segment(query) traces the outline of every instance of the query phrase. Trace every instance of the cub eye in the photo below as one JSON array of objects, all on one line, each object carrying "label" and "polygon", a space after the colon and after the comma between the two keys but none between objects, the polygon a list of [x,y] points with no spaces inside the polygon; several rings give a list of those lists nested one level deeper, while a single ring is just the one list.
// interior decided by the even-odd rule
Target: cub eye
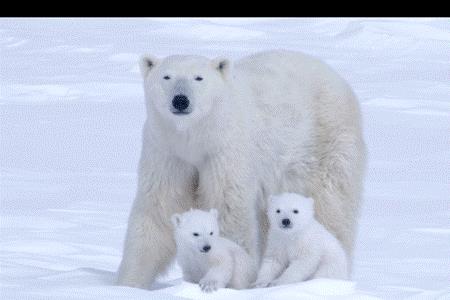
[{"label": "cub eye", "polygon": [[163,77],[165,80],[169,80],[171,77],[167,75]]},{"label": "cub eye", "polygon": [[280,213],[280,209],[278,209],[277,208],[276,213]]},{"label": "cub eye", "polygon": [[294,214],[298,214],[298,210],[293,210]]},{"label": "cub eye", "polygon": [[203,79],[204,78],[200,76],[196,76],[195,79],[197,81],[202,81]]},{"label": "cub eye", "polygon": [[193,236],[199,236],[199,234],[197,233],[193,233]]},{"label": "cub eye", "polygon": [[210,235],[213,235],[213,232],[210,232]]}]

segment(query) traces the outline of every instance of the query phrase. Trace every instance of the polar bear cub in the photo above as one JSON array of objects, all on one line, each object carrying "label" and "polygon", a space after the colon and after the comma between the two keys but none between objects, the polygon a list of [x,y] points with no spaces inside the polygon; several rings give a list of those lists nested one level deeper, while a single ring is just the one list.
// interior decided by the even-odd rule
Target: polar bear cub
[{"label": "polar bear cub", "polygon": [[348,265],[346,255],[339,241],[314,218],[314,206],[313,199],[304,197],[298,194],[285,193],[280,195],[270,197],[268,212],[270,223],[267,245],[261,267],[258,273],[257,279],[253,286],[258,287],[272,286],[299,282],[310,279],[319,278],[348,279]]},{"label": "polar bear cub", "polygon": [[177,261],[182,269],[184,280],[194,283],[199,283],[203,292],[210,292],[221,288],[228,287],[238,289],[248,288],[251,282],[255,281],[256,273],[256,266],[254,262],[244,249],[235,243],[219,235],[218,214],[217,209],[212,209],[208,212],[196,209],[192,209],[182,214],[174,214],[171,219],[175,229],[175,239],[177,247]]}]

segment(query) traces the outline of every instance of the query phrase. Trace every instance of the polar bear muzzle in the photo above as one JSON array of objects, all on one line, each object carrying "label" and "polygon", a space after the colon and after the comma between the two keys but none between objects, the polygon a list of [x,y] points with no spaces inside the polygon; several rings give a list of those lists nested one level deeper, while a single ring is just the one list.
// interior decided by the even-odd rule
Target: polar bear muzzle
[{"label": "polar bear muzzle", "polygon": [[201,252],[207,253],[211,248],[211,246],[210,245],[206,245],[202,248]]},{"label": "polar bear muzzle", "polygon": [[290,219],[286,218],[281,221],[283,222],[281,222],[284,228],[288,228],[291,227],[291,223]]},{"label": "polar bear muzzle", "polygon": [[177,94],[179,95],[175,95],[172,100],[172,113],[177,114],[188,114],[192,111],[188,110],[190,102],[187,96],[182,94]]}]

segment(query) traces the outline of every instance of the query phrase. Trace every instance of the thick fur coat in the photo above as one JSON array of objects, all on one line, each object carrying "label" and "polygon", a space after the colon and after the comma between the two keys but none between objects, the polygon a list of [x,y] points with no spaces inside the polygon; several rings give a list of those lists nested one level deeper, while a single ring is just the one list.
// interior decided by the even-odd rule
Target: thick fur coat
[{"label": "thick fur coat", "polygon": [[170,219],[171,215],[195,208],[206,210],[214,208],[219,211],[219,223],[222,234],[240,245],[258,262],[266,243],[268,223],[266,213],[268,195],[286,192],[298,193],[314,198],[316,219],[341,242],[350,261],[355,239],[365,161],[365,148],[362,137],[359,105],[357,99],[346,82],[325,64],[319,60],[297,52],[283,51],[271,51],[253,55],[232,63],[226,59],[210,59],[198,56],[171,56],[161,60],[150,56],[144,56],[141,61],[147,112],[147,119],[144,126],[137,193],[129,219],[122,261],[118,273],[118,284],[146,288],[168,265],[175,255],[175,246]]},{"label": "thick fur coat", "polygon": [[232,241],[220,236],[217,218],[217,210],[213,209],[208,212],[196,209],[192,209],[182,214],[176,214],[172,216],[172,221],[175,233],[175,239],[177,247],[177,261],[183,272],[183,277],[186,281],[199,284],[202,290],[206,292],[211,292],[221,288],[227,287],[237,289],[241,289],[248,288],[255,279],[257,270],[254,261],[244,249]]},{"label": "thick fur coat", "polygon": [[272,196],[267,213],[270,221],[270,227],[267,245],[264,255],[262,265],[258,273],[258,277],[253,287],[263,287],[294,283],[317,278],[348,279],[348,264],[346,254],[339,241],[318,222],[314,219],[314,202],[312,198],[307,198],[297,194],[285,193],[277,196]]}]

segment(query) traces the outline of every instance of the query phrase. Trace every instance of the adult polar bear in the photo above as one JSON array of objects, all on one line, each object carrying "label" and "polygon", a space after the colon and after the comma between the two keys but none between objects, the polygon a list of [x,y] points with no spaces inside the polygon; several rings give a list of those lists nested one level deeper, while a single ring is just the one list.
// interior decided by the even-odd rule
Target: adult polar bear
[{"label": "adult polar bear", "polygon": [[118,274],[118,284],[145,288],[165,269],[176,253],[170,220],[171,215],[185,211],[192,207],[206,210],[217,208],[222,233],[244,247],[254,257],[259,259],[265,243],[268,221],[265,212],[268,195],[286,192],[300,193],[314,198],[316,218],[342,242],[347,254],[351,257],[355,235],[365,161],[365,148],[362,137],[358,102],[348,84],[325,64],[314,58],[297,52],[283,51],[269,51],[246,57],[232,64],[226,59],[209,59],[198,56],[171,56],[161,60],[148,56],[142,57],[140,65],[144,81],[147,115],[143,131],[143,144],[139,168],[138,190],[130,216],[122,260]]}]

